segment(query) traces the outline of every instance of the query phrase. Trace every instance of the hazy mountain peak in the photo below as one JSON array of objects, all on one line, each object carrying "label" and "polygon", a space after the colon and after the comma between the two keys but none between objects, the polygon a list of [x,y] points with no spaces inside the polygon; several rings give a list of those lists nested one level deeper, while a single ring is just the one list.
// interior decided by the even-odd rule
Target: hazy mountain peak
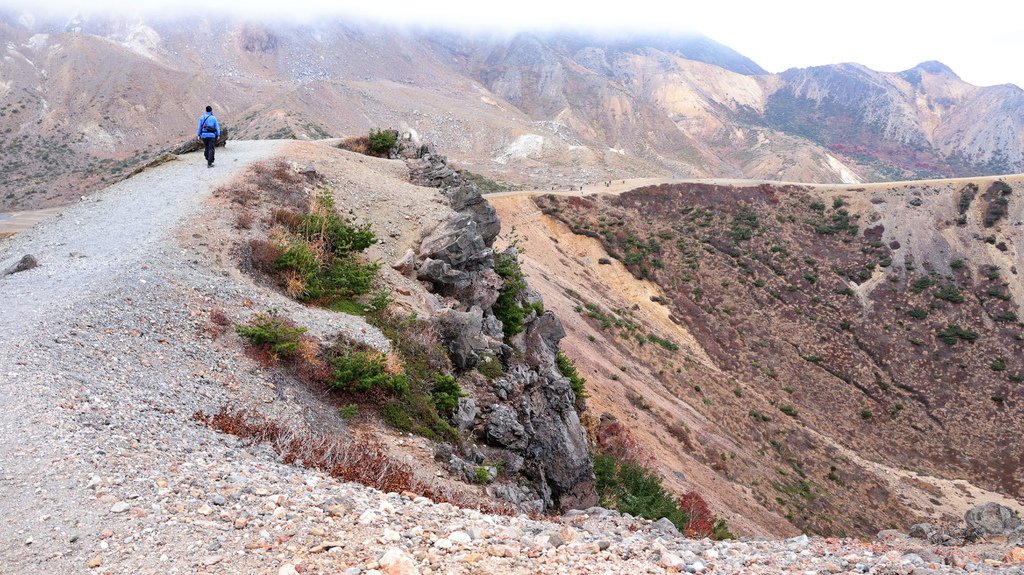
[{"label": "hazy mountain peak", "polygon": [[961,80],[961,78],[949,67],[941,62],[935,60],[931,60],[920,63],[906,72],[916,71],[925,72],[934,75],[938,75],[957,80]]}]

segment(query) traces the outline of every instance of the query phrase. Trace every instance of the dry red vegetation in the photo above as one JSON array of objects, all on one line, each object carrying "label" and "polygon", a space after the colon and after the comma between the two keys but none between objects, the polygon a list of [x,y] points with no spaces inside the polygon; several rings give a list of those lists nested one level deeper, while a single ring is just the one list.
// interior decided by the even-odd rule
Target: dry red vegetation
[{"label": "dry red vegetation", "polygon": [[618,460],[634,464],[648,469],[652,462],[652,457],[637,440],[625,425],[613,417],[603,416],[597,428],[596,437],[598,447],[602,452],[615,456]]},{"label": "dry red vegetation", "polygon": [[689,515],[689,521],[684,531],[685,535],[692,538],[701,538],[710,537],[714,530],[715,519],[710,510],[706,502],[698,493],[690,491],[679,498],[677,503],[679,507]]},{"label": "dry red vegetation", "polygon": [[253,444],[260,443],[269,445],[279,453],[286,464],[297,464],[329,474],[333,477],[362,484],[387,492],[401,493],[408,492],[424,496],[436,502],[446,502],[462,507],[474,508],[493,514],[512,515],[517,513],[511,506],[482,501],[467,494],[426,482],[416,477],[412,467],[391,457],[383,446],[362,439],[357,442],[334,434],[315,435],[304,431],[297,431],[288,426],[269,419],[251,410],[230,411],[223,407],[214,415],[198,412],[193,416],[195,420],[211,428],[240,438]]}]

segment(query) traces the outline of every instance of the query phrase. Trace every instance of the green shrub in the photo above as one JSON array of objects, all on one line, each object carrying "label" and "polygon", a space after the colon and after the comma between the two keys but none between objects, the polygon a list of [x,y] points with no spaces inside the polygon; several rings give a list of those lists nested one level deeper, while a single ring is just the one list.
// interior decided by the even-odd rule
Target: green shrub
[{"label": "green shrub", "polygon": [[922,320],[928,317],[928,311],[924,309],[920,308],[913,308],[907,313],[913,318],[918,320]]},{"label": "green shrub", "polygon": [[947,284],[942,286],[934,292],[934,297],[954,303],[961,303],[965,301],[965,299],[958,287],[952,284]]},{"label": "green shrub", "polygon": [[265,345],[274,354],[280,356],[290,356],[295,354],[306,331],[305,327],[297,326],[289,320],[278,316],[276,312],[272,310],[266,314],[258,313],[247,324],[236,326],[236,332],[249,341],[250,345],[258,346]]},{"label": "green shrub", "polygon": [[351,392],[365,392],[375,389],[387,390],[399,395],[403,394],[408,391],[409,383],[404,374],[396,375],[388,374],[385,367],[385,358],[381,353],[366,351],[344,352],[329,359],[332,370],[332,374],[328,384],[332,389]]},{"label": "green shrub", "polygon": [[431,398],[427,394],[411,393],[402,397],[390,400],[380,406],[380,414],[384,421],[397,430],[415,434],[436,441],[443,441],[455,443],[459,441],[458,431],[453,427],[438,414]]},{"label": "green shrub", "polygon": [[304,215],[294,231],[304,239],[322,245],[325,251],[338,255],[353,252],[361,251],[376,243],[376,238],[369,224],[355,225],[349,221],[340,217],[335,208],[333,197],[330,191],[325,189],[317,195],[310,208],[310,212]]},{"label": "green shrub", "polygon": [[435,407],[438,413],[446,417],[451,418],[454,414],[458,406],[458,399],[467,396],[461,389],[456,378],[448,374],[438,374],[435,378],[434,387],[431,393]]},{"label": "green shrub", "polygon": [[919,278],[911,283],[911,291],[915,293],[920,293],[927,289],[935,284],[935,280],[928,276]]},{"label": "green shrub", "polygon": [[860,412],[860,416],[864,421],[870,420],[873,416],[872,412],[868,409],[865,409]]},{"label": "green shrub", "polygon": [[939,339],[948,345],[953,345],[962,340],[971,343],[975,341],[978,337],[978,333],[968,330],[966,330],[955,324],[950,324],[937,333]]},{"label": "green shrub", "polygon": [[332,298],[346,298],[369,293],[379,268],[379,262],[361,263],[352,256],[335,257],[333,261],[325,270],[320,285],[319,297],[312,297],[309,299]]},{"label": "green shrub", "polygon": [[670,340],[660,337],[654,334],[647,334],[647,340],[652,342],[665,349],[669,351],[678,351],[679,347],[678,345]]},{"label": "green shrub", "polygon": [[494,270],[505,282],[492,309],[494,314],[502,323],[505,337],[509,338],[523,331],[523,322],[528,314],[528,309],[519,303],[526,289],[525,277],[516,256],[510,253],[502,253],[495,256]]},{"label": "green shrub", "polygon": [[990,364],[990,368],[994,371],[1000,372],[1006,370],[1007,366],[1005,358],[998,358]]},{"label": "green shrub", "polygon": [[371,130],[369,133],[369,139],[370,149],[377,154],[385,154],[394,147],[397,142],[398,133],[393,130]]},{"label": "green shrub", "polygon": [[793,417],[797,417],[798,414],[796,409],[793,405],[785,404],[779,408],[781,412],[788,416]]},{"label": "green shrub", "polygon": [[500,360],[494,355],[490,353],[483,353],[476,367],[477,371],[489,380],[498,378],[504,375],[504,369]]},{"label": "green shrub", "polygon": [[353,403],[354,404],[348,404],[344,406],[339,409],[339,414],[342,418],[346,420],[350,420],[354,418],[358,415],[359,407],[358,405]]},{"label": "green shrub", "polygon": [[559,371],[570,381],[570,386],[576,397],[576,406],[578,411],[582,406],[583,400],[589,397],[585,389],[586,380],[579,374],[574,361],[560,350],[556,353],[556,360]]},{"label": "green shrub", "polygon": [[493,479],[493,468],[486,466],[476,466],[474,470],[474,477],[477,483],[482,484],[490,483]]},{"label": "green shrub", "polygon": [[355,255],[377,241],[369,225],[355,226],[340,217],[335,210],[332,196],[328,190],[323,190],[312,202],[308,213],[292,224],[294,235],[274,262],[275,269],[292,271],[294,275],[288,278],[286,288],[289,294],[303,301],[313,301],[324,300],[326,306],[339,300],[369,293],[379,267],[378,263],[361,263]]},{"label": "green shrub", "polygon": [[617,460],[613,455],[602,454],[594,456],[594,468],[597,492],[602,506],[651,520],[667,518],[681,531],[685,529],[689,521],[689,515],[678,507],[677,503],[669,493],[665,491],[658,476],[635,464]]}]

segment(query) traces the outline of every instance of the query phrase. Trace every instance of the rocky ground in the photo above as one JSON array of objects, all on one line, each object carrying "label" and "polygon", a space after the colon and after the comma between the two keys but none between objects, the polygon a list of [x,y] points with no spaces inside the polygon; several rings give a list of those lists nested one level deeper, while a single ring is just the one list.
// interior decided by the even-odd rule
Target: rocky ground
[{"label": "rocky ground", "polygon": [[[284,144],[239,142],[218,155],[218,169],[207,170],[195,155],[157,167],[65,211],[62,216],[0,243],[0,270],[31,253],[40,266],[0,278],[3,307],[0,323],[0,459],[0,573],[341,573],[352,574],[467,573],[843,573],[1024,572],[993,563],[1006,553],[1006,545],[945,548],[895,534],[879,543],[813,538],[719,542],[688,540],[661,526],[596,508],[542,521],[523,516],[494,516],[409,494],[383,493],[284,462],[269,446],[247,444],[195,422],[195,412],[214,413],[223,406],[253,408],[270,417],[300,425],[322,415],[309,408],[312,393],[247,358],[234,334],[219,334],[209,312],[219,309],[235,322],[269,306],[316,320],[324,329],[383,346],[379,333],[358,318],[308,309],[256,285],[217,259],[216,236],[192,226],[214,202],[211,191],[247,164],[287,152]],[[404,438],[404,451],[429,453],[431,446],[421,439]],[[335,432],[358,439],[358,433],[339,425]]]}]

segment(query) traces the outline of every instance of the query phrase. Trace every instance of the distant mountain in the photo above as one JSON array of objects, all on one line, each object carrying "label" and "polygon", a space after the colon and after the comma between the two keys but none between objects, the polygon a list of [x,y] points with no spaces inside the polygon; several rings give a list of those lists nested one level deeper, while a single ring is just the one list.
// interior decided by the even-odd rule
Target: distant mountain
[{"label": "distant mountain", "polygon": [[0,64],[0,143],[5,151],[0,166],[9,175],[0,210],[60,204],[118,178],[191,136],[193,122],[206,104],[213,104],[234,138],[320,138],[364,133],[371,128],[392,126],[436,142],[464,166],[497,179],[546,188],[641,176],[720,177],[829,182],[854,182],[938,175],[946,176],[1024,171],[1024,92],[1012,85],[981,88],[967,84],[939,62],[927,62],[901,73],[880,73],[852,63],[793,70],[772,76],[748,58],[701,35],[602,37],[562,33],[477,36],[435,31],[407,31],[335,21],[307,25],[271,24],[229,19],[147,20],[95,17],[46,22],[25,14],[0,13],[0,39],[9,49]]}]

